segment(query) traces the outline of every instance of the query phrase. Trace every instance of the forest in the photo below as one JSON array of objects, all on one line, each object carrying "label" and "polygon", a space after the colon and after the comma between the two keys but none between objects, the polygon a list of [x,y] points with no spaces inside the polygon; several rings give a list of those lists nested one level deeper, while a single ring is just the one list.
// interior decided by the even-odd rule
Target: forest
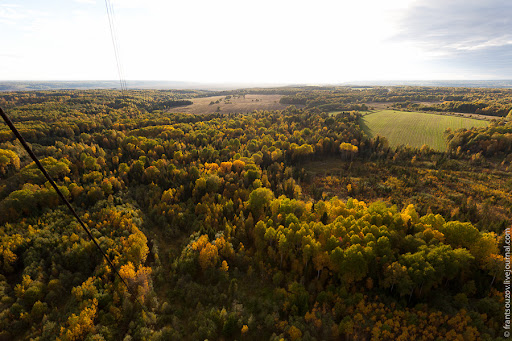
[{"label": "forest", "polygon": [[[0,124],[0,340],[493,340],[503,336],[504,296],[503,290],[505,229],[512,225],[512,90],[500,89],[401,87],[376,87],[360,89],[345,87],[291,87],[226,91],[174,90],[67,90],[0,92],[0,103],[87,226],[130,289],[116,275],[6,125]],[[402,110],[466,113],[495,116],[488,127],[446,131],[447,151],[405,146],[391,147],[384,136],[369,137],[360,126],[362,112],[381,104]],[[180,113],[179,108],[191,104],[195,98],[214,96],[241,96],[245,94],[279,94],[285,110],[201,114]]]}]

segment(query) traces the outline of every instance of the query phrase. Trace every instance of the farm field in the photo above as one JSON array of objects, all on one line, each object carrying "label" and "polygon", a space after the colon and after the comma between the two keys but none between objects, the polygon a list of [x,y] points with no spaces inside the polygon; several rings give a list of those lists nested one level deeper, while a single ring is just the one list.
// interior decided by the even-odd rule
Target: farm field
[{"label": "farm field", "polygon": [[489,123],[488,121],[462,117],[440,115],[415,112],[408,112],[388,110],[382,110],[365,115],[362,119],[361,124],[364,131],[372,137],[378,135],[383,136],[387,138],[391,146],[408,145],[415,147],[421,147],[424,143],[436,150],[445,151],[447,146],[444,133],[447,128],[451,128],[452,130],[475,127],[486,127]]},{"label": "farm field", "polygon": [[[280,104],[281,95],[261,95],[249,94],[243,97],[228,96],[228,100],[225,96],[216,96],[192,99],[193,104],[188,106],[172,108],[172,112],[181,112],[201,114],[206,114],[218,112],[224,114],[236,112],[240,112],[244,113],[251,112],[255,110],[280,110],[284,109],[289,105]],[[214,105],[210,103],[214,101]]]}]

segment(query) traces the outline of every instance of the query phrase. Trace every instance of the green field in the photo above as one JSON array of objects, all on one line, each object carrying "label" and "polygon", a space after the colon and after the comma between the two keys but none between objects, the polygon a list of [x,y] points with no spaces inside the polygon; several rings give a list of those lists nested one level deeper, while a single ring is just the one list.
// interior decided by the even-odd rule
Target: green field
[{"label": "green field", "polygon": [[388,110],[382,110],[365,115],[362,119],[361,124],[364,131],[369,135],[373,137],[377,135],[384,136],[387,138],[391,146],[408,145],[415,147],[421,147],[424,143],[436,150],[445,151],[447,147],[444,133],[447,128],[456,129],[476,127],[484,127],[488,125],[488,121],[462,117],[431,114],[416,112],[408,112]]}]

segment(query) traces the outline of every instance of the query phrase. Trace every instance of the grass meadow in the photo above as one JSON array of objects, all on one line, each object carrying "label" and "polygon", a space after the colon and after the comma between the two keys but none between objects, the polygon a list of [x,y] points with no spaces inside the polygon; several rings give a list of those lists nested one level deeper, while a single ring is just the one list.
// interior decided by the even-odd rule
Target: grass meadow
[{"label": "grass meadow", "polygon": [[190,99],[194,102],[193,104],[188,106],[172,108],[170,111],[175,112],[180,112],[202,114],[206,114],[218,112],[223,114],[232,113],[244,113],[251,112],[255,110],[284,110],[288,105],[278,103],[282,96],[283,95],[263,95],[249,94],[244,97],[232,97],[226,100],[226,96],[216,96]]},{"label": "grass meadow", "polygon": [[441,151],[445,151],[447,147],[446,139],[444,133],[447,128],[456,129],[487,126],[490,122],[483,120],[479,120],[465,117],[431,114],[416,112],[409,112],[389,110],[381,110],[383,111],[371,112],[362,117],[361,125],[364,131],[369,135],[373,137],[377,135],[383,136],[387,138],[391,146],[408,145],[415,147],[420,147],[424,144],[428,145],[432,148]]}]

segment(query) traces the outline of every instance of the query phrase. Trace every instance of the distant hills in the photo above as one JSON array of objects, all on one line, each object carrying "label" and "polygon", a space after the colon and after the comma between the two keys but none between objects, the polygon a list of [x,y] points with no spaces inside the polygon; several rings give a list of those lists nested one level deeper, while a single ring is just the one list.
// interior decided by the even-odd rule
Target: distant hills
[{"label": "distant hills", "polygon": [[366,86],[417,86],[440,87],[464,87],[487,88],[512,88],[512,80],[406,80],[391,80],[387,81],[356,81],[343,83],[343,85]]},{"label": "distant hills", "polygon": [[[0,81],[0,91],[20,91],[43,90],[51,90],[74,89],[82,90],[91,89],[120,89],[120,82],[113,80],[91,81],[81,81]],[[130,80],[125,82],[129,89],[182,89],[205,90],[229,90],[254,87],[267,87],[282,86],[285,84],[274,84],[268,83],[264,84],[246,83],[206,83],[192,82],[170,81],[138,81]]]},{"label": "distant hills", "polygon": [[[388,81],[354,81],[331,85],[346,86],[417,86],[440,87],[464,87],[487,88],[512,88],[512,80],[421,80],[413,81],[390,80]],[[119,89],[120,85],[119,81],[112,80],[92,81],[78,81],[0,81],[0,91],[18,91],[76,89],[80,90],[93,89]],[[290,84],[262,83],[208,83],[192,82],[170,81],[126,81],[128,89],[190,89],[213,90],[229,90],[245,88],[264,87],[291,86]],[[304,86],[312,84],[295,84],[292,86]],[[327,84],[317,84],[324,87]]]}]

